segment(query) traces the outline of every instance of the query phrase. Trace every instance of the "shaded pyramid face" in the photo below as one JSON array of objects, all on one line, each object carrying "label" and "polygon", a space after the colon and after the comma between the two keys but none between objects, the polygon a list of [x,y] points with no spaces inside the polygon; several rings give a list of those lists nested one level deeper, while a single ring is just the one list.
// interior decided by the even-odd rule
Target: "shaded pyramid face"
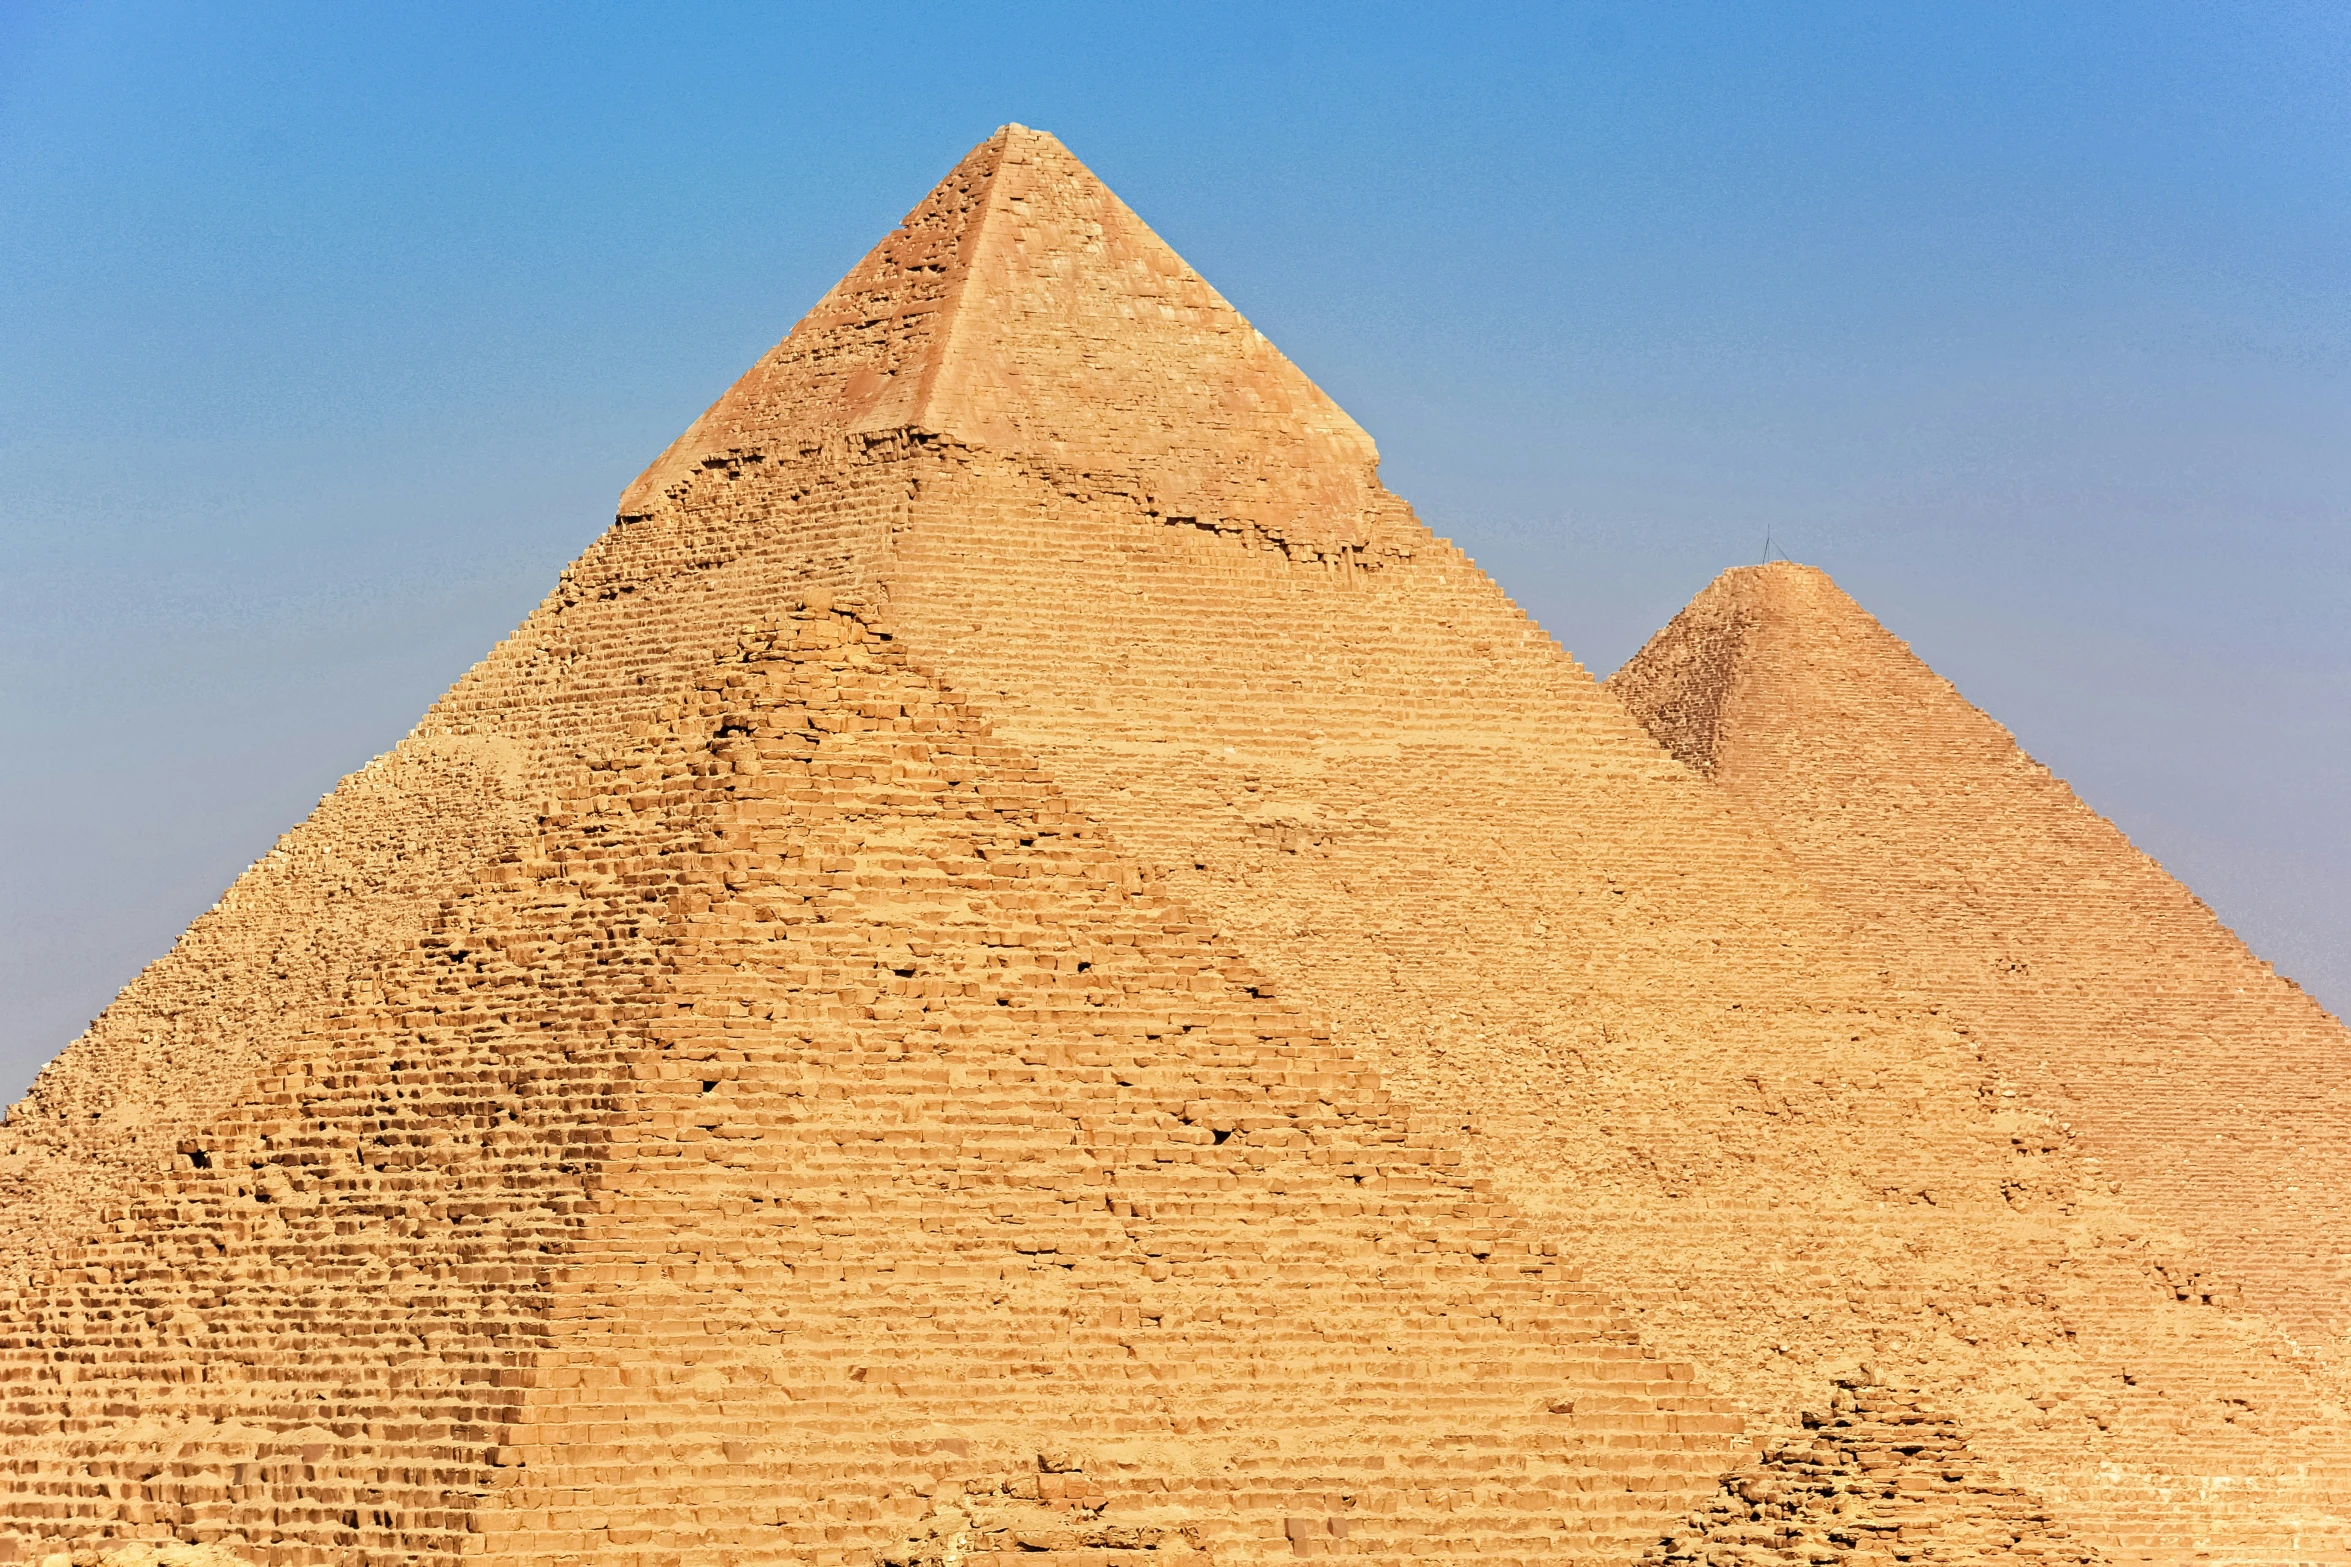
[{"label": "shaded pyramid face", "polygon": [[[2166,1290],[2143,1224],[2099,1189],[2048,1117],[1995,1117],[1977,1048],[1852,939],[1852,922],[1378,481],[1371,442],[1048,136],[1011,127],[989,140],[629,490],[616,523],[391,756],[348,781],[69,1049],[10,1117],[4,1532],[39,1550],[93,1536],[219,1538],[269,1560],[957,1561],[995,1551],[1603,1560],[1698,1558],[1758,1528],[1809,1560],[1863,1552],[1885,1529],[1959,1553],[2083,1539],[2285,1560],[2340,1519],[2342,1412],[2257,1320]],[[1868,1486],[1869,1541],[1829,1501]]]},{"label": "shaded pyramid face", "polygon": [[1705,773],[1788,849],[1821,892],[1876,934],[1905,970],[1946,998],[1983,1034],[2011,1088],[2071,1124],[2083,1148],[2144,1212],[2185,1232],[2211,1267],[2308,1348],[2343,1350],[2351,1322],[2351,1033],[2249,952],[2204,906],[1815,569],[1779,564],[1726,572],[1609,683],[1670,750]]},{"label": "shaded pyramid face", "polygon": [[547,802],[536,837],[480,871],[417,941],[287,1047],[274,1072],[8,1296],[5,1524],[25,1547],[162,1533],[281,1560],[858,1560],[1019,1550],[1247,1559],[1334,1549],[1475,1559],[1633,1555],[1729,1465],[1736,1418],[1663,1362],[1464,1168],[1457,1144],[1393,1107],[1363,1064],[1269,994],[1272,987],[855,609],[799,606],[704,653],[623,753],[605,753]]}]

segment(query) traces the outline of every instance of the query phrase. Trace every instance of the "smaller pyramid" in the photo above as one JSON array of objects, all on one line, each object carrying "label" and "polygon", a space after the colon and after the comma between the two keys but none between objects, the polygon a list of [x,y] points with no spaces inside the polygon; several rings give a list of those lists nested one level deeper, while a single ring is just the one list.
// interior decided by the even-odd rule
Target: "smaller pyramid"
[{"label": "smaller pyramid", "polygon": [[[1607,683],[1668,751],[1712,780],[1778,839],[1821,893],[1872,930],[1901,972],[1954,1005],[1995,1051],[2008,1096],[2053,1112],[2141,1211],[2177,1226],[2215,1269],[2305,1345],[2340,1345],[2351,1328],[2351,1175],[2338,1156],[2351,1134],[2351,1032],[2253,954],[2205,906],[1815,568],[1779,562],[1724,572]],[[2182,1298],[2211,1292],[2215,1281],[2184,1261],[2173,1269]]]}]

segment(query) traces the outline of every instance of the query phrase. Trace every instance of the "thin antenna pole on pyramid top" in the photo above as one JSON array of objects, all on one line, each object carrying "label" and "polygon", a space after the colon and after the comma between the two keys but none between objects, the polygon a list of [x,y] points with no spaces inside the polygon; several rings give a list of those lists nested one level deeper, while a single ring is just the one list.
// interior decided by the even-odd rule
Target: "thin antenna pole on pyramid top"
[{"label": "thin antenna pole on pyramid top", "polygon": [[1769,563],[1772,555],[1772,535],[1771,530],[1767,528],[1767,535],[1765,549],[1760,563]]}]

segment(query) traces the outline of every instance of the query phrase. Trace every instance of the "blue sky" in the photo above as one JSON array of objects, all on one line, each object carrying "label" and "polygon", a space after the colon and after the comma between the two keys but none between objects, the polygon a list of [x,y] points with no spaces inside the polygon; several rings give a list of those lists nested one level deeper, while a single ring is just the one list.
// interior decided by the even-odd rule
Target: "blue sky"
[{"label": "blue sky", "polygon": [[1387,480],[1603,674],[1720,569],[1775,549],[1821,566],[2337,1012],[2351,994],[2351,17],[2341,6],[780,7],[40,5],[0,11],[0,1091],[11,1092],[338,777],[390,745],[607,522],[618,490],[967,150],[1007,119],[1052,129],[1380,439]]}]

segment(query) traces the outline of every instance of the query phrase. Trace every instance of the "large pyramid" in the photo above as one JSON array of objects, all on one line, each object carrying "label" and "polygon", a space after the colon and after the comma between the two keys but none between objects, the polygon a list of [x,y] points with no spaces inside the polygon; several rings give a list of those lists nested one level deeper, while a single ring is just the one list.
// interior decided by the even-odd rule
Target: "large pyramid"
[{"label": "large pyramid", "polygon": [[644,475],[548,599],[388,755],[342,784],[50,1067],[8,1120],[0,1358],[0,1561],[136,1540],[209,1543],[251,1562],[955,1562],[1013,1552],[1103,1563],[1350,1555],[1494,1561],[2316,1559],[2351,1539],[2344,1387],[2035,1105],[2008,1099],[1981,1031],[1725,792],[1682,763],[1377,479],[1374,443],[1050,136],[1009,126],[984,143]]}]

